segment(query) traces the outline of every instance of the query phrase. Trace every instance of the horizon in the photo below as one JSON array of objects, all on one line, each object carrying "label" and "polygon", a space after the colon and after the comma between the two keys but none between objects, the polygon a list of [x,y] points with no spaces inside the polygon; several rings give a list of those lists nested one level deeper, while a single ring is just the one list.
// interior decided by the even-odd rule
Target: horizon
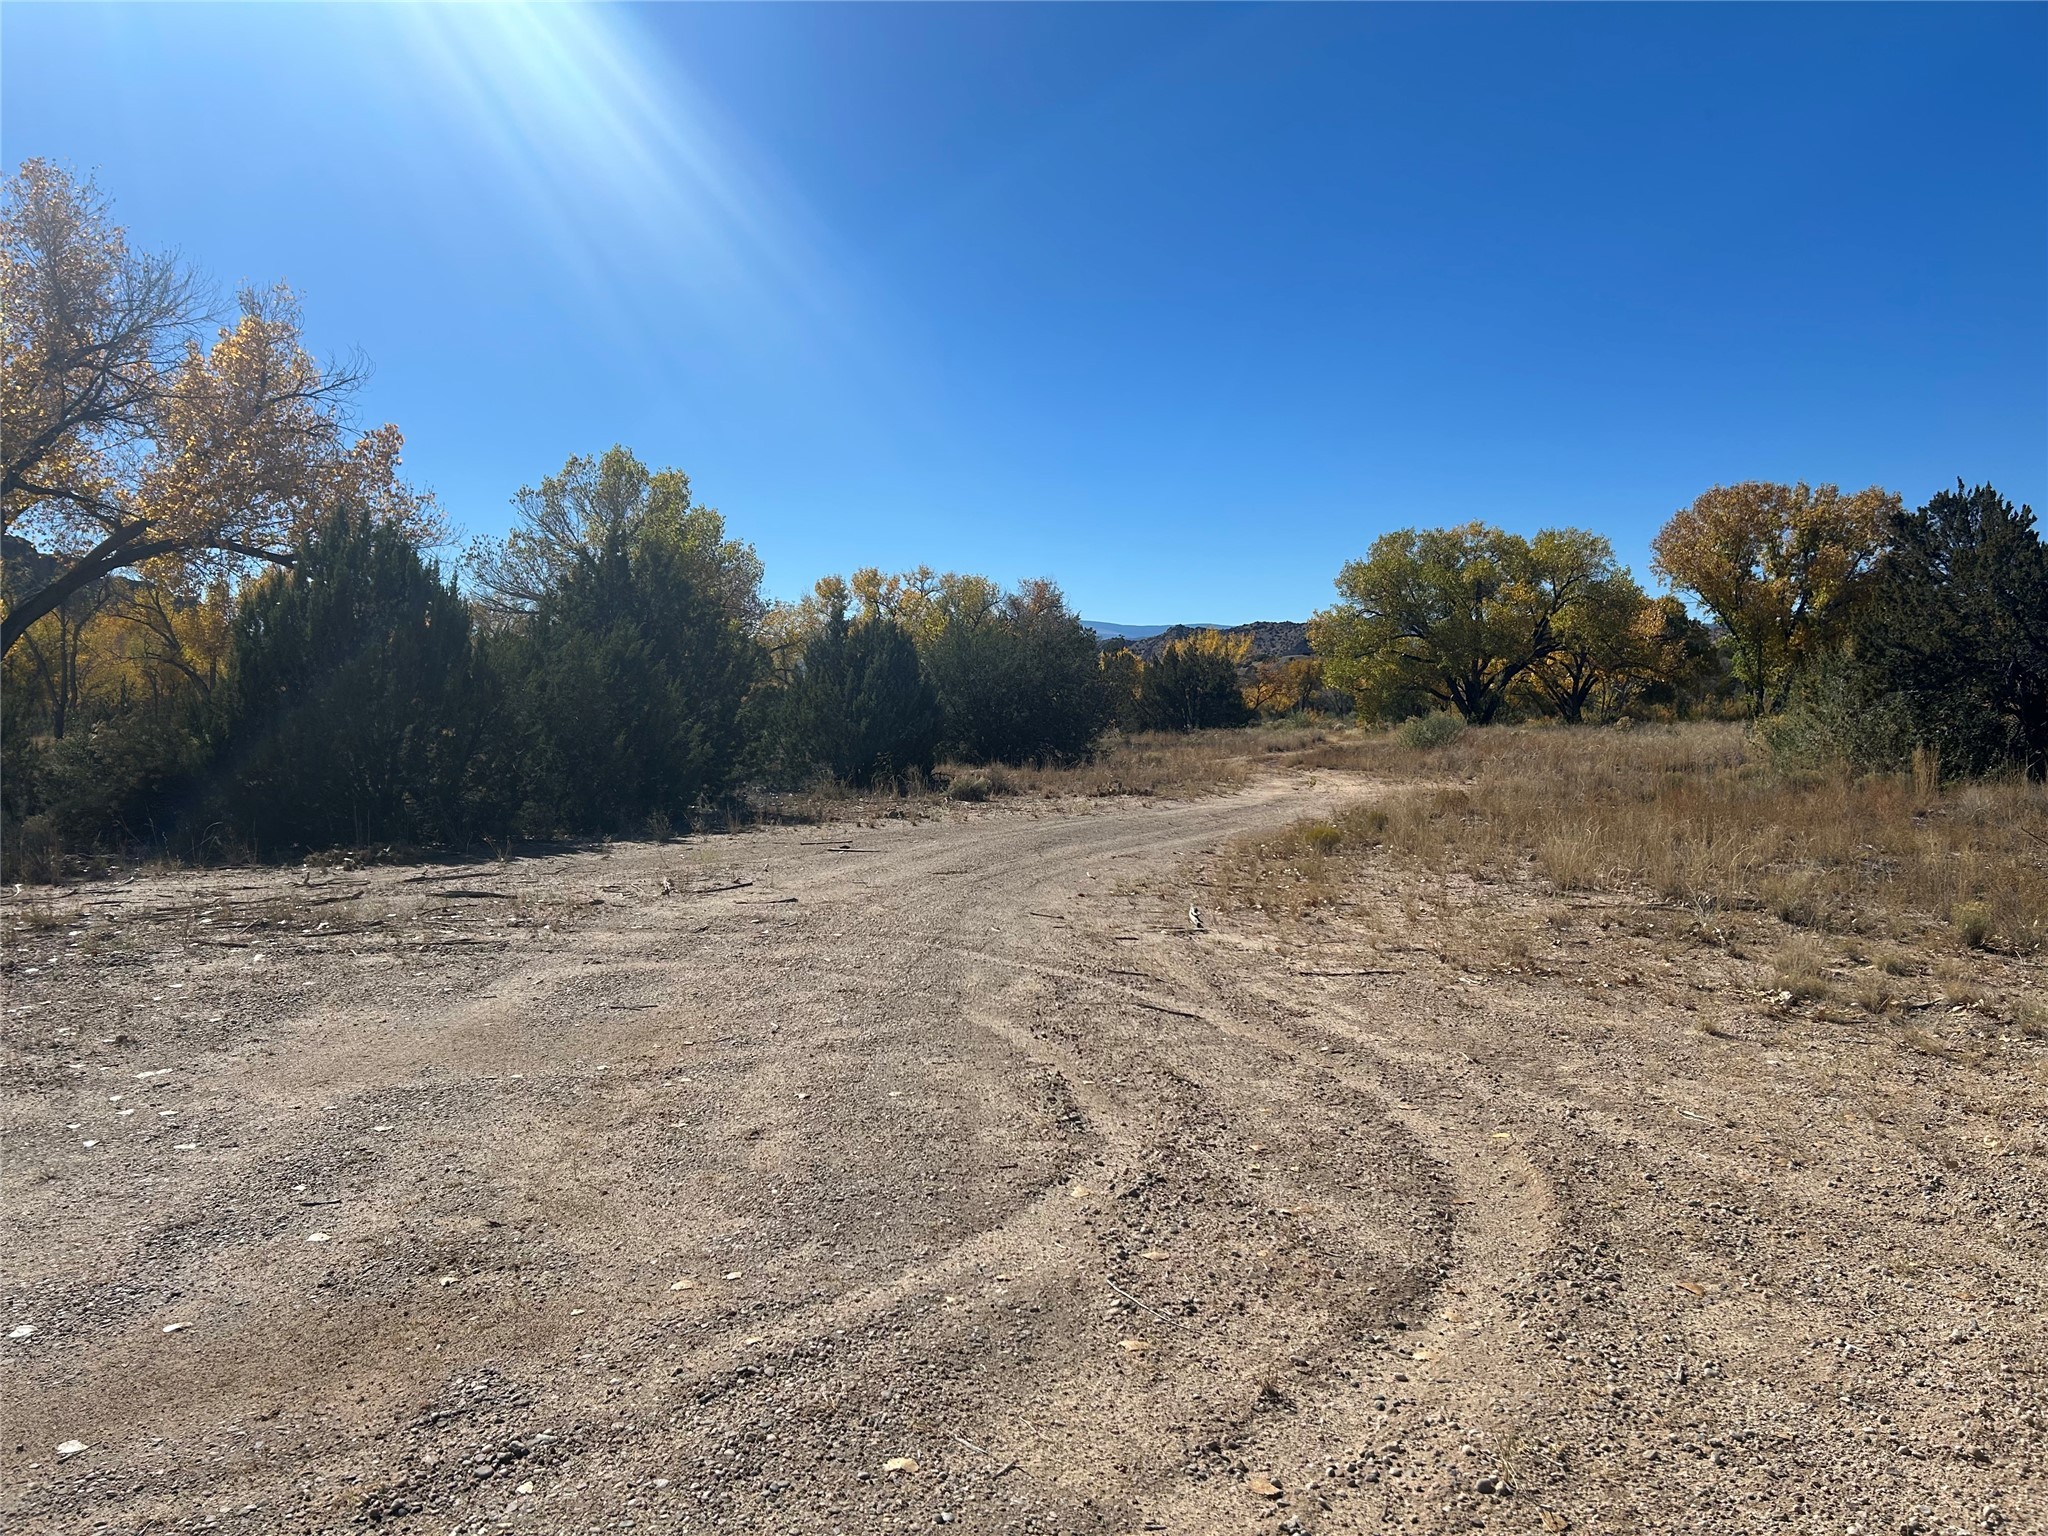
[{"label": "horizon", "polygon": [[[1336,570],[1389,528],[1485,520],[1519,532],[1565,523],[1600,531],[1647,586],[1654,529],[1708,486],[1748,479],[1885,486],[1915,506],[1962,477],[2039,508],[2048,500],[2048,165],[2043,8],[1022,10],[883,8],[33,7],[6,4],[1,129],[10,163],[45,155],[94,176],[137,247],[179,250],[219,284],[292,282],[318,351],[373,361],[359,416],[405,430],[408,470],[466,533],[502,533],[516,489],[615,442],[676,468],[760,551],[775,598],[863,564],[1053,577],[1077,611],[1135,628],[1302,619],[1330,603]],[[80,75],[105,82],[103,107],[81,115],[71,93]]]}]

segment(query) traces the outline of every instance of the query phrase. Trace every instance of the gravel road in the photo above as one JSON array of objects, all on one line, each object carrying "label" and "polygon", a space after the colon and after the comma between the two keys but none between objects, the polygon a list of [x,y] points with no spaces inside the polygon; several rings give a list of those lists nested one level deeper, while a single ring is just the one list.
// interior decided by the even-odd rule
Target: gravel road
[{"label": "gravel road", "polygon": [[893,1531],[1915,1531],[2042,1530],[2047,1215],[2041,1067],[1871,1049],[1777,1015],[1705,971],[1654,983],[1560,965],[1506,982],[1468,974],[1421,935],[1407,954],[1301,945],[1238,913],[1187,914],[1223,841],[1360,791],[1324,775],[1191,803],[1073,802],[614,847],[469,866],[187,873],[12,899],[0,1151],[4,1522],[14,1532]]}]

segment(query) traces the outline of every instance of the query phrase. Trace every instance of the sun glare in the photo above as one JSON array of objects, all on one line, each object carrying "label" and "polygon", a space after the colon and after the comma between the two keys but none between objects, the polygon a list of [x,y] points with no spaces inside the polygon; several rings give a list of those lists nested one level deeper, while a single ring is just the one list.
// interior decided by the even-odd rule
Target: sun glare
[{"label": "sun glare", "polygon": [[811,334],[846,308],[826,297],[823,265],[810,254],[816,240],[788,190],[779,187],[688,76],[688,64],[626,11],[592,5],[410,6],[400,13],[413,64],[459,113],[461,128],[485,143],[515,191],[539,216],[532,228],[558,246],[593,294],[628,318],[620,292],[629,276],[640,291],[651,274],[686,284],[752,328],[770,324]]}]

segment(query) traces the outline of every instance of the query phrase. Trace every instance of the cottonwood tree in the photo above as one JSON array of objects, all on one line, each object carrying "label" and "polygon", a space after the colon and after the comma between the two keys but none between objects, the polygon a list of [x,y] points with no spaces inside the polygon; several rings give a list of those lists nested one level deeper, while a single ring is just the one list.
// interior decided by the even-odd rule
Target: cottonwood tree
[{"label": "cottonwood tree", "polygon": [[1753,714],[1782,708],[1798,671],[1814,652],[1837,637],[1864,591],[1901,503],[1898,496],[1875,486],[1845,496],[1837,487],[1747,482],[1711,489],[1673,517],[1652,541],[1654,570],[1678,588],[1693,593],[1727,630],[1734,672],[1749,690]]},{"label": "cottonwood tree", "polygon": [[1244,687],[1245,703],[1257,713],[1269,716],[1280,716],[1308,708],[1323,684],[1321,663],[1314,657],[1288,657],[1257,664]]},{"label": "cottonwood tree", "polygon": [[1379,537],[1364,560],[1348,562],[1336,580],[1341,602],[1310,620],[1310,641],[1331,684],[1354,693],[1364,714],[1399,715],[1434,705],[1455,710],[1475,725],[1491,722],[1519,679],[1559,648],[1561,619],[1593,584],[1618,574],[1608,541],[1578,528],[1544,530],[1529,539],[1475,521],[1451,529],[1398,530]]},{"label": "cottonwood tree", "polygon": [[751,544],[728,538],[724,521],[716,509],[695,503],[688,475],[675,467],[652,471],[624,445],[615,445],[597,457],[571,456],[559,472],[515,493],[515,525],[503,540],[475,540],[466,557],[473,602],[499,617],[531,616],[583,559],[612,550],[636,553],[658,542],[719,596],[731,616],[750,629],[759,625],[765,611],[759,592],[764,569]]},{"label": "cottonwood tree", "polygon": [[0,524],[57,560],[51,580],[8,594],[3,650],[79,591],[117,571],[142,566],[153,580],[190,591],[263,565],[290,565],[295,539],[324,511],[343,505],[400,526],[415,540],[439,537],[433,503],[399,479],[402,435],[389,424],[357,436],[345,421],[344,406],[362,379],[361,367],[322,368],[305,349],[297,299],[284,287],[243,290],[235,318],[207,341],[198,333],[207,309],[197,278],[172,256],[134,252],[91,181],[80,183],[47,160],[26,161],[0,195],[0,308],[6,316],[0,372]]}]

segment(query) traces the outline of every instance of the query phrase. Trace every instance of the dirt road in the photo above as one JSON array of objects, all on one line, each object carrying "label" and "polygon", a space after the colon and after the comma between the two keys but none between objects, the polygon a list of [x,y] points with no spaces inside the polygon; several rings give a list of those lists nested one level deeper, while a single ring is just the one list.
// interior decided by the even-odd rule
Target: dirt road
[{"label": "dirt road", "polygon": [[1188,804],[1081,803],[653,844],[459,868],[199,873],[15,899],[4,1040],[4,1522],[11,1531],[823,1531],[1672,1530],[2045,1530],[2042,1084],[1788,1025],[1730,982],[1548,966],[1506,983],[1470,975],[1428,943],[1367,965],[1335,926],[1307,945],[1235,913],[1187,914],[1220,842],[1354,792],[1324,777]]}]

